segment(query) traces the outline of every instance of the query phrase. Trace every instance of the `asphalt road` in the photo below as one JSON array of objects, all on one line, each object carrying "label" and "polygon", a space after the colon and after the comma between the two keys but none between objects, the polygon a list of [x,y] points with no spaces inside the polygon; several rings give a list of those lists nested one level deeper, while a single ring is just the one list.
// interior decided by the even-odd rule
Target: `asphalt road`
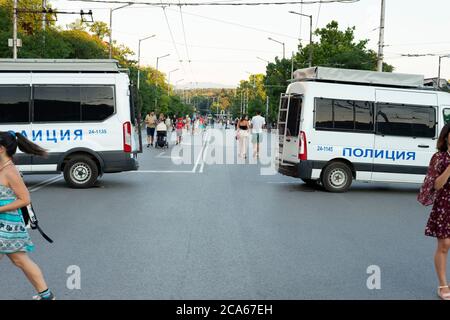
[{"label": "asphalt road", "polygon": [[[207,134],[204,145],[201,139],[192,143],[204,151],[205,157],[192,155],[190,164],[174,165],[180,153],[149,148],[140,157],[141,171],[104,175],[94,188],[83,190],[68,189],[61,178],[54,176],[26,176],[26,181],[32,191],[32,198],[42,225],[56,243],[48,245],[35,230],[30,232],[37,247],[31,257],[42,267],[47,280],[59,299],[434,299],[437,284],[433,264],[435,240],[423,235],[429,209],[419,205],[415,199],[419,185],[354,183],[350,191],[344,194],[333,194],[305,186],[301,181],[279,175],[261,175],[261,164],[207,164],[208,152],[223,143]],[[35,293],[22,274],[6,258],[0,262],[1,278],[0,299],[28,299]],[[367,289],[367,267],[378,265],[381,271],[381,290]],[[77,265],[81,271],[81,289],[69,290],[66,285],[68,277],[67,267]],[[232,151],[234,147],[230,145],[224,149]]]}]

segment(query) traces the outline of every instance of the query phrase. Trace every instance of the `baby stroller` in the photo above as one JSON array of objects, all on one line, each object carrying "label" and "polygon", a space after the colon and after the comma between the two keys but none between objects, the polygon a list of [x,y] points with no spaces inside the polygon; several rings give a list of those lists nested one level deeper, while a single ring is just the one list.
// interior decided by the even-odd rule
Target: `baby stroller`
[{"label": "baby stroller", "polygon": [[156,133],[157,137],[155,145],[155,148],[159,148],[157,147],[164,148],[168,148],[169,146],[167,139],[167,127],[165,123],[164,122],[160,122],[156,127]]}]

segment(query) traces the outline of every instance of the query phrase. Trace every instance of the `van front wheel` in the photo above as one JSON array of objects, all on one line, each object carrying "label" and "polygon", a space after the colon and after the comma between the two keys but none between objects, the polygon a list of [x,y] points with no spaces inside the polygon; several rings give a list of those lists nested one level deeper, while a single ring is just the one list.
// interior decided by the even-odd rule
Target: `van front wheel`
[{"label": "van front wheel", "polygon": [[68,161],[64,168],[64,177],[66,182],[70,187],[75,188],[87,188],[92,186],[96,181],[98,177],[99,171],[96,163],[90,158],[86,156],[76,156]]},{"label": "van front wheel", "polygon": [[322,184],[325,189],[330,192],[346,192],[349,188],[352,182],[352,173],[350,169],[346,164],[340,162],[332,163],[325,168],[322,174],[322,179],[321,177]]}]

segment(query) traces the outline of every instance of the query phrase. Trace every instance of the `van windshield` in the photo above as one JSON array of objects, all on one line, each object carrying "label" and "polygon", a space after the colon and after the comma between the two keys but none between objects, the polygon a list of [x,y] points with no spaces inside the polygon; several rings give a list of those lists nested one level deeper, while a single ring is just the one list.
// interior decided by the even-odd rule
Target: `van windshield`
[{"label": "van windshield", "polygon": [[301,95],[291,95],[290,98],[288,114],[287,119],[287,123],[286,136],[294,136],[294,137],[299,135],[300,125],[300,120],[302,104],[302,100],[303,96]]}]

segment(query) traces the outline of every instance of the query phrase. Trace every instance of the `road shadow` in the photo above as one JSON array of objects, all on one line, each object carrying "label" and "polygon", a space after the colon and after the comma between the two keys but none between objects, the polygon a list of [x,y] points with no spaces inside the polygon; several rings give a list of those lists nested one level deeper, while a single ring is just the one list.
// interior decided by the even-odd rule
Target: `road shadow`
[{"label": "road shadow", "polygon": [[[388,184],[388,185],[373,184],[367,183],[369,184],[362,184],[352,185],[346,193],[372,193],[381,194],[385,193],[394,194],[407,194],[414,195],[418,194],[421,185],[407,185],[403,184],[395,185]],[[325,194],[333,194],[325,190],[323,186],[319,184],[311,185],[300,182],[298,183],[281,184],[279,185],[285,192],[321,192]]]},{"label": "road shadow", "polygon": [[320,185],[316,184],[317,185],[311,185],[300,182],[297,184],[283,184],[279,185],[285,190],[283,191],[292,192],[310,192],[323,191],[323,189]]}]

